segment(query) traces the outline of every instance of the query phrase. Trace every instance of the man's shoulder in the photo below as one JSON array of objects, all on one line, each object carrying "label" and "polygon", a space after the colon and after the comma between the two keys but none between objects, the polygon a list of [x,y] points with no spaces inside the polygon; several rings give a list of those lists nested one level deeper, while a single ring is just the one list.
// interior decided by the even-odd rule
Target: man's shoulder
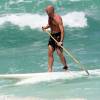
[{"label": "man's shoulder", "polygon": [[55,20],[59,23],[63,22],[62,21],[62,19],[60,15],[56,14]]},{"label": "man's shoulder", "polygon": [[56,16],[56,18],[61,19],[61,16],[59,14],[55,14]]}]

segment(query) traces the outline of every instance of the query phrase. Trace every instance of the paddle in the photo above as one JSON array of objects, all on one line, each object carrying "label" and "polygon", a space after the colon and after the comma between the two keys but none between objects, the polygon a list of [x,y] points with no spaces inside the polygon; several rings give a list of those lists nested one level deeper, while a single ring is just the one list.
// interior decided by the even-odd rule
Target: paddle
[{"label": "paddle", "polygon": [[[78,60],[66,49],[62,46],[61,47],[65,52],[67,54],[73,59],[73,61],[79,65],[81,69],[83,69],[87,74],[88,76],[89,74],[89,73],[87,69],[81,64],[79,60]],[[58,45],[58,41],[52,36],[50,32],[45,29],[44,30],[47,34],[48,32],[48,34]]]}]

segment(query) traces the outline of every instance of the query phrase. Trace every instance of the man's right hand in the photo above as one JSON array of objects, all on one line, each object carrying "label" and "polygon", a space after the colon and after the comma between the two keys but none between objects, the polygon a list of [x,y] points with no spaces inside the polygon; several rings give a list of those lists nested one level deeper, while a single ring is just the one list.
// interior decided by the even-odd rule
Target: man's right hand
[{"label": "man's right hand", "polygon": [[45,27],[42,26],[42,30],[45,31],[46,30]]},{"label": "man's right hand", "polygon": [[42,30],[45,31],[47,30],[45,29],[48,29],[50,27],[47,23],[47,26],[42,26]]}]

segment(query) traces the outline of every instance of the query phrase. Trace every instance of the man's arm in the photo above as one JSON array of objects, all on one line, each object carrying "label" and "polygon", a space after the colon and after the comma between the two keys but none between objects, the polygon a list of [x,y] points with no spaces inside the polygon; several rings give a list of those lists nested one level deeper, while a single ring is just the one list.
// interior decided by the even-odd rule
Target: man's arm
[{"label": "man's arm", "polygon": [[58,22],[61,33],[61,38],[60,42],[63,42],[64,38],[64,28],[63,23],[61,17],[59,17]]},{"label": "man's arm", "polygon": [[63,44],[64,38],[64,28],[63,24],[62,19],[59,15],[56,19],[57,24],[58,23],[61,33],[61,38],[59,43],[58,41],[58,45],[61,46]]},{"label": "man's arm", "polygon": [[48,19],[48,24],[46,26],[42,26],[42,27],[43,32],[44,30],[50,28],[49,21]]}]

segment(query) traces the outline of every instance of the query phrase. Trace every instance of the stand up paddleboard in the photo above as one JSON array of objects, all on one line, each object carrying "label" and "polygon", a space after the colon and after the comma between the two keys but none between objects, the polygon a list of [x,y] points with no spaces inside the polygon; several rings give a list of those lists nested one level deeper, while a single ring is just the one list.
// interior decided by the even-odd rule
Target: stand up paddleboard
[{"label": "stand up paddleboard", "polygon": [[[78,78],[87,77],[88,79],[88,75],[85,75],[87,74],[83,71],[68,71],[64,72],[49,72],[39,73],[35,73],[21,74],[12,74],[0,75],[0,79],[19,79],[21,80],[17,82],[16,85],[28,84],[32,84],[41,82],[46,81],[58,80],[63,79],[74,79]],[[89,70],[90,74],[90,76],[100,76],[100,69],[95,69],[97,70]]]}]

